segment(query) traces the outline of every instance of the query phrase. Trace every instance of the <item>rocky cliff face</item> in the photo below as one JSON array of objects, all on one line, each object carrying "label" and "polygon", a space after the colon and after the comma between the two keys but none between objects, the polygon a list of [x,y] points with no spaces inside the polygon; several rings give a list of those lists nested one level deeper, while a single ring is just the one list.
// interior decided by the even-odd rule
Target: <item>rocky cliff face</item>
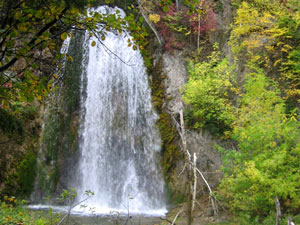
[{"label": "rocky cliff face", "polygon": [[78,138],[80,104],[81,86],[81,78],[82,70],[81,68],[82,50],[81,46],[84,39],[84,32],[76,32],[70,43],[68,54],[72,56],[75,61],[66,61],[64,67],[64,71],[58,80],[56,91],[53,92],[46,103],[45,111],[43,114],[43,128],[41,132],[41,137],[39,141],[39,151],[37,163],[37,176],[35,182],[35,189],[30,198],[35,202],[41,202],[45,196],[55,196],[67,188],[68,179],[74,176],[78,155]]},{"label": "rocky cliff face", "polygon": [[[186,69],[185,61],[180,51],[172,53],[174,54],[164,53],[161,58],[156,60],[156,64],[160,60],[162,61],[162,76],[166,79],[163,79],[164,103],[164,107],[171,119],[172,126],[176,126],[175,120],[178,120],[179,116],[179,112],[183,109],[184,103],[181,97],[181,91],[188,77]],[[212,136],[208,131],[203,130],[197,131],[191,130],[187,130],[186,134],[188,149],[191,154],[196,153],[198,158],[197,164],[199,169],[203,172],[207,180],[212,187],[216,186],[222,177],[222,173],[218,171],[222,163],[220,154],[214,147],[215,144],[224,145],[225,143]],[[184,158],[180,157],[175,163],[169,184],[173,192],[183,194],[185,191],[185,176],[180,174],[184,167]],[[180,150],[181,142],[179,135],[177,136],[175,141]],[[200,182],[198,188],[204,190],[206,187],[204,182]]]},{"label": "rocky cliff face", "polygon": [[[21,133],[17,132],[0,132],[0,195],[15,195],[28,196],[33,188],[33,183],[35,175],[35,165],[38,146],[38,139],[41,128],[42,121],[39,115],[42,110],[39,103],[35,101],[30,107],[26,115],[23,114],[22,122],[23,124],[23,130]],[[1,117],[1,118],[11,123],[14,123],[10,119]]]},{"label": "rocky cliff face", "polygon": [[[0,107],[0,159],[0,195],[11,195],[25,197],[29,196],[33,189],[33,185],[36,174],[36,162],[39,146],[39,139],[43,122],[44,105],[43,100],[39,101],[36,100],[32,102],[23,102],[15,103],[16,110],[12,116]],[[47,48],[45,49],[35,49],[34,56],[45,63],[38,68],[33,70],[33,74],[37,76],[48,75],[49,77],[56,66],[51,65],[56,50],[51,51]],[[29,65],[23,57],[16,62],[12,68],[12,71],[22,71]]]},{"label": "rocky cliff face", "polygon": [[[185,49],[180,51],[178,50],[171,52],[165,52],[161,54],[155,54],[154,61],[154,66],[156,74],[159,71],[162,82],[161,89],[162,87],[163,91],[161,108],[166,112],[169,118],[170,127],[176,127],[175,119],[179,123],[179,113],[184,107],[184,103],[181,97],[181,91],[188,78],[188,73],[186,67],[185,55],[187,50]],[[219,171],[222,162],[220,153],[216,150],[215,145],[217,145],[232,147],[232,143],[223,141],[215,137],[206,130],[202,129],[197,131],[193,130],[187,130],[186,134],[187,142],[187,147],[191,154],[196,153],[198,158],[197,164],[198,168],[202,171],[209,184],[213,187],[216,187],[222,177],[222,172]],[[232,10],[229,0],[221,0],[219,2],[221,8],[217,15],[218,26],[209,36],[209,44],[219,43],[221,53],[230,59],[232,59],[232,54],[231,49],[228,44],[230,25],[232,21]],[[173,194],[177,195],[181,195],[185,193],[185,175],[180,175],[184,167],[184,159],[182,155],[181,142],[177,129],[173,130],[175,140],[173,144],[177,145],[176,151],[180,151],[180,156],[171,167],[167,176],[168,187],[172,190]],[[198,190],[206,191],[206,186],[202,180],[199,184]],[[162,160],[162,163],[172,160],[169,154],[165,154],[163,149],[162,157],[168,158],[168,160]],[[154,90],[154,101],[155,103],[156,93]],[[159,123],[164,123],[161,119]],[[165,140],[163,136],[163,141]]]}]

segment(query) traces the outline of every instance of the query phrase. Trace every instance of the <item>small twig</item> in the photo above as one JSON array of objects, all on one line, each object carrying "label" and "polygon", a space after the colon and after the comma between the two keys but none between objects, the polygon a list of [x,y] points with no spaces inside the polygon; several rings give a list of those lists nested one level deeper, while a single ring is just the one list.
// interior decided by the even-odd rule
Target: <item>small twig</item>
[{"label": "small twig", "polygon": [[130,66],[134,66],[132,65],[131,65],[126,62],[119,56],[111,50],[106,46],[98,35],[93,31],[92,31],[99,42],[102,46],[103,46],[104,50],[111,54],[117,58],[123,63],[126,65]]},{"label": "small twig", "polygon": [[186,166],[186,163],[185,163],[183,168],[181,172],[179,173],[178,178],[182,175],[185,170]]},{"label": "small twig", "polygon": [[86,198],[73,205],[70,206],[68,210],[68,213],[63,216],[63,218],[59,221],[60,222],[56,224],[58,225],[61,225],[64,221],[65,219],[69,217],[72,209],[77,206],[91,197],[92,196],[87,196]]}]

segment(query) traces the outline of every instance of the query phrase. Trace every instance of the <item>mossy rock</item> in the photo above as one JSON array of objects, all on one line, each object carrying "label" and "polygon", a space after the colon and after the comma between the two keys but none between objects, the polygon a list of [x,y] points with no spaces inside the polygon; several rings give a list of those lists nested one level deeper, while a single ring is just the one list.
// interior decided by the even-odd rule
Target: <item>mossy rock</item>
[{"label": "mossy rock", "polygon": [[167,111],[165,103],[171,99],[165,96],[164,87],[163,81],[168,77],[163,73],[162,68],[162,59],[160,59],[157,64],[152,67],[148,68],[148,73],[152,75],[152,80],[151,78],[150,84],[152,92],[152,102],[154,107],[159,114],[159,118],[157,122],[158,127],[160,132],[162,144],[161,145],[161,164],[163,173],[166,183],[166,189],[168,202],[172,204],[177,204],[184,201],[184,195],[173,190],[174,188],[172,184],[175,172],[176,164],[183,156],[180,150],[178,140],[180,139],[179,135],[170,115]]}]

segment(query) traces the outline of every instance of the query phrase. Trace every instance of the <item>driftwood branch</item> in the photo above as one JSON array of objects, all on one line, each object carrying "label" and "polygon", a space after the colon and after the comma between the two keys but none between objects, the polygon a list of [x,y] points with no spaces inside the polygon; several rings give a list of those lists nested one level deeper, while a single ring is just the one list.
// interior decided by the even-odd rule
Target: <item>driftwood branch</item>
[{"label": "driftwood branch", "polygon": [[[185,170],[186,166],[186,163],[185,163],[183,168],[181,172],[179,173],[178,178],[182,175]],[[0,144],[1,144],[1,143],[0,142]]]},{"label": "driftwood branch", "polygon": [[201,26],[200,28],[201,17],[199,11],[198,14],[198,28],[197,43],[197,50],[199,50],[200,44],[200,34]]},{"label": "driftwood branch", "polygon": [[187,142],[185,132],[185,127],[184,123],[183,110],[180,110],[179,114],[180,116],[180,124],[178,123],[174,117],[173,118],[174,121],[182,142],[182,148],[184,153],[185,159],[185,164],[183,169],[179,175],[180,176],[183,172],[186,168],[187,169],[187,173],[188,191],[187,196],[188,194],[188,210],[187,208],[188,217],[187,215],[188,220],[188,224],[192,224],[192,215],[195,207],[195,203],[199,203],[196,201],[197,181],[197,173],[198,173],[208,188],[209,192],[209,199],[211,203],[214,213],[214,215],[217,215],[218,213],[217,199],[213,196],[213,192],[209,184],[205,178],[203,174],[197,167],[197,156],[195,152],[193,155],[193,161],[190,153],[187,148]]},{"label": "driftwood branch", "polygon": [[179,9],[179,0],[176,0],[175,4],[176,2],[176,10],[178,13]]}]

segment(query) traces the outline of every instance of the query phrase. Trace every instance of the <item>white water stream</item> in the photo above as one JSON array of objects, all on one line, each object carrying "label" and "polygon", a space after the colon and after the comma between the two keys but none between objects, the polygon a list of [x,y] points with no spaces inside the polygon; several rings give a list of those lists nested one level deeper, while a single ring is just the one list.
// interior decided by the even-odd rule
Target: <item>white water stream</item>
[{"label": "white water stream", "polygon": [[[80,155],[77,169],[73,174],[73,178],[68,178],[70,187],[74,187],[77,192],[76,202],[80,202],[86,198],[85,191],[92,191],[94,195],[74,208],[71,213],[87,215],[91,213],[107,215],[115,212],[156,216],[166,215],[166,207],[164,189],[164,184],[159,165],[159,155],[161,142],[158,130],[155,125],[157,117],[152,108],[150,90],[143,60],[139,50],[135,51],[129,47],[127,41],[130,36],[126,31],[121,36],[109,31],[103,43],[105,47],[94,37],[90,38],[87,32],[83,44],[83,62],[73,62],[82,64],[81,120],[79,135],[79,147]],[[30,209],[39,209],[52,208],[58,211],[67,211],[68,207],[63,207],[44,205],[32,205]],[[124,17],[124,12],[118,8],[100,7],[95,10],[101,13],[112,13],[119,10]],[[67,51],[69,40],[67,40],[62,51]],[[96,46],[91,46],[92,41],[96,41]],[[82,208],[83,203],[86,207]]]},{"label": "white water stream", "polygon": [[[130,36],[126,33],[120,36],[109,32],[103,42],[106,47],[120,57],[122,61],[107,51],[96,38],[89,38],[87,33],[83,48],[85,54],[83,62],[84,66],[83,78],[86,82],[85,89],[81,99],[82,103],[83,122],[80,132],[80,147],[81,155],[77,175],[77,180],[74,187],[78,193],[77,202],[86,197],[85,192],[89,190],[94,192],[94,196],[83,203],[87,208],[76,207],[73,211],[87,213],[91,210],[95,213],[108,214],[114,211],[153,215],[161,215],[166,213],[166,209],[164,197],[164,185],[159,166],[160,137],[155,124],[157,117],[152,108],[151,101],[151,93],[149,87],[143,59],[139,51],[135,51],[129,47],[127,41]],[[116,9],[100,7],[96,11],[112,10]],[[91,46],[92,41],[96,41],[96,46]]]}]

